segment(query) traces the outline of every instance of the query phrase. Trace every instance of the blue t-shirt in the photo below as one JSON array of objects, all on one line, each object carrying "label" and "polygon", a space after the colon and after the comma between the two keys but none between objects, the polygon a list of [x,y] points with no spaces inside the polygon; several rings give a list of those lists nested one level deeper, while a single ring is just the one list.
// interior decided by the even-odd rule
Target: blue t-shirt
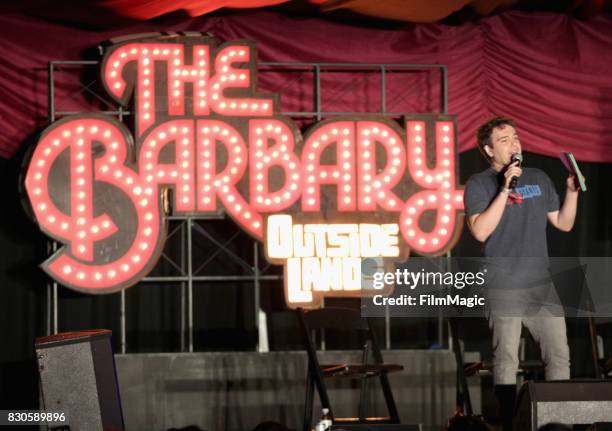
[{"label": "blue t-shirt", "polygon": [[[484,257],[548,257],[548,251],[546,235],[547,213],[559,210],[559,197],[550,178],[541,169],[524,167],[516,189],[522,200],[509,197],[507,204],[499,224],[484,243],[483,251]],[[467,182],[464,194],[465,212],[468,217],[475,214],[482,213],[498,195],[503,176],[492,168],[474,175]]]}]

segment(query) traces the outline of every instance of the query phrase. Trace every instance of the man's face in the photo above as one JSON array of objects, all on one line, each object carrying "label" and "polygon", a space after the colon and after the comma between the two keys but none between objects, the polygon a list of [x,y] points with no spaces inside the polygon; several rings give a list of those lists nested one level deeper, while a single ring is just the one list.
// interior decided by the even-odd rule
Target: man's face
[{"label": "man's face", "polygon": [[512,154],[521,153],[521,145],[515,128],[509,125],[503,125],[493,129],[491,136],[491,145],[487,145],[485,149],[487,153],[491,158],[491,163],[498,166],[507,166],[511,161]]}]

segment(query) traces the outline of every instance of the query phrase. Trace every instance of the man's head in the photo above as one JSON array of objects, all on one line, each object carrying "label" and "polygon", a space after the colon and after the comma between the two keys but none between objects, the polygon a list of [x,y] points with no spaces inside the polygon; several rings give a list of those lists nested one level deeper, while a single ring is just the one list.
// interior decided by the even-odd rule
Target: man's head
[{"label": "man's head", "polygon": [[502,167],[508,165],[511,160],[512,154],[521,153],[521,146],[513,121],[510,119],[502,117],[496,117],[479,127],[477,134],[478,145],[481,152],[494,167]]}]

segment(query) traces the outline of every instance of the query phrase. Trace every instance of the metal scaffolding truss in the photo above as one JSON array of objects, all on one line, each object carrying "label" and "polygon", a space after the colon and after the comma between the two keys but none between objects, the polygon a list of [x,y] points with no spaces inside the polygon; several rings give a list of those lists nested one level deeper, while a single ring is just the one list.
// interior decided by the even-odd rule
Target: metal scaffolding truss
[{"label": "metal scaffolding truss", "polygon": [[[160,260],[149,276],[132,289],[137,289],[144,285],[178,285],[180,289],[180,351],[194,352],[194,290],[197,284],[232,283],[252,283],[252,306],[255,328],[258,328],[258,314],[260,307],[260,286],[263,281],[281,282],[282,275],[270,273],[271,266],[263,260],[259,242],[251,239],[245,240],[252,244],[251,250],[235,249],[238,238],[247,235],[234,225],[232,233],[223,229],[223,235],[219,235],[218,225],[226,218],[222,215],[209,217],[199,216],[171,216],[169,222],[168,239]],[[407,89],[395,89],[390,96],[390,78],[395,82],[401,82],[404,77],[424,72],[437,74],[439,97],[438,112],[447,113],[447,75],[445,66],[434,64],[359,64],[333,63],[278,63],[268,62],[257,65],[260,79],[268,72],[285,74],[287,78],[275,83],[279,86],[273,90],[282,94],[283,90],[299,84],[312,86],[312,108],[298,111],[281,111],[282,114],[300,123],[312,123],[331,116],[358,114],[376,114],[397,119],[406,113],[388,109],[391,96],[398,100],[411,95]],[[98,67],[99,61],[51,61],[48,66],[48,115],[50,123],[64,116],[85,113],[74,109],[62,109],[62,103],[74,97],[86,97],[101,108],[95,112],[114,116],[122,122],[133,113],[121,107],[101,92],[97,72],[83,83],[83,69],[93,69]],[[330,98],[338,99],[354,92],[351,78],[347,84],[326,93],[321,90],[327,74],[350,74],[357,76],[375,77],[380,93],[375,102],[379,105],[360,112],[325,110]],[[59,284],[50,281],[47,287],[47,334],[57,333],[59,329],[58,319],[60,304],[58,293]],[[121,353],[127,353],[126,322],[129,317],[126,312],[126,290],[113,295],[119,295],[119,333]],[[60,74],[74,74],[77,70],[75,92],[58,98],[57,83]],[[234,265],[230,271],[219,273],[219,264],[213,267],[212,263],[220,258]],[[390,320],[388,316],[385,322],[385,347],[391,349]],[[442,318],[438,322],[438,341],[442,344]],[[58,243],[49,243],[49,254],[57,250]]]}]

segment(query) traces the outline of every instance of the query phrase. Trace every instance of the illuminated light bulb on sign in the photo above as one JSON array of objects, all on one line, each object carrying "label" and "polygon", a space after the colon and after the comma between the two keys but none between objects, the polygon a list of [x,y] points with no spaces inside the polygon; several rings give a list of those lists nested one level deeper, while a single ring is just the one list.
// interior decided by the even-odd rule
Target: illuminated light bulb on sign
[{"label": "illuminated light bulb on sign", "polygon": [[[125,138],[128,132],[113,120],[98,117],[79,120],[77,128],[68,121],[60,122],[53,125],[44,133],[33,156],[49,160],[51,165],[59,158],[66,158],[70,160],[72,191],[70,200],[72,211],[69,213],[55,206],[50,194],[49,186],[47,182],[38,196],[30,193],[32,201],[38,203],[32,207],[37,211],[44,210],[52,215],[44,219],[36,215],[41,221],[41,228],[49,235],[71,246],[62,249],[51,259],[45,263],[45,270],[63,284],[82,290],[98,289],[105,290],[112,290],[116,288],[116,283],[105,276],[111,268],[121,264],[119,262],[105,263],[86,263],[93,260],[93,245],[114,235],[117,231],[116,225],[107,213],[98,214],[94,207],[93,181],[103,181],[122,191],[126,195],[135,200],[134,187],[129,187],[123,179],[103,168],[109,163],[124,162],[126,155]],[[33,181],[40,174],[45,181],[50,174],[50,167],[43,166],[26,176],[26,189],[31,190]],[[152,250],[157,241],[159,232],[159,219],[156,215],[151,222],[153,237]],[[94,142],[105,147],[104,155],[94,161],[92,157],[92,146]],[[122,177],[130,177],[134,183],[140,181],[132,170],[122,167],[118,167],[122,172]],[[78,130],[89,130],[90,138],[77,140],[71,136],[78,135]],[[143,228],[146,223],[137,223],[136,234]],[[122,282],[135,275],[128,272]],[[78,225],[87,226],[87,230],[75,229]],[[152,207],[152,213],[157,215],[157,207]],[[134,267],[135,272],[144,268]],[[86,287],[81,283],[85,281],[89,283]],[[117,142],[117,146],[110,145]],[[126,259],[130,253],[129,248]]]},{"label": "illuminated light bulb on sign", "polygon": [[284,214],[267,216],[266,239],[266,255],[272,261],[281,259],[286,261],[287,293],[288,298],[295,298],[294,302],[312,302],[314,294],[318,292],[343,291],[357,291],[361,290],[361,259],[368,257],[398,257],[400,253],[398,236],[399,228],[396,223],[380,225],[374,224],[294,224],[292,216]]},{"label": "illuminated light bulb on sign", "polygon": [[[251,120],[249,126],[251,140],[264,140],[272,145],[261,148],[256,151],[251,150],[249,164],[254,168],[251,174],[255,176],[256,181],[250,181],[250,196],[255,199],[253,208],[258,211],[274,212],[286,208],[294,203],[300,198],[301,173],[298,168],[299,160],[294,151],[295,142],[293,133],[287,125],[275,119],[267,120]],[[270,175],[270,169],[275,166],[282,170],[284,179],[283,184],[278,188],[279,178],[275,179],[276,192],[270,192],[270,186],[273,179]],[[282,136],[290,138],[282,141]]]},{"label": "illuminated light bulb on sign", "polygon": [[[144,277],[159,257],[166,235],[166,210],[174,214],[217,214],[222,210],[254,238],[262,239],[269,259],[285,266],[288,305],[315,306],[322,296],[363,295],[359,275],[360,258],[404,259],[412,252],[436,256],[451,248],[460,228],[458,213],[463,207],[462,191],[457,186],[456,129],[453,117],[424,114],[407,118],[402,126],[381,116],[367,115],[327,119],[311,126],[304,135],[291,120],[278,114],[278,97],[258,93],[254,44],[244,41],[216,44],[210,40],[172,38],[133,40],[108,48],[102,63],[103,86],[117,103],[125,105],[134,97],[134,137],[121,123],[104,116],[83,114],[63,119],[46,128],[35,150],[26,175],[26,189],[35,216],[42,230],[64,246],[42,266],[58,282],[85,292],[111,292],[130,286]],[[50,176],[66,180],[49,182]],[[93,196],[103,189],[104,196]]]},{"label": "illuminated light bulb on sign", "polygon": [[[357,135],[363,137],[357,142],[357,150],[358,164],[361,168],[357,176],[359,183],[359,211],[376,210],[377,205],[386,210],[392,211],[401,206],[401,201],[391,190],[400,180],[405,168],[405,151],[399,142],[399,134],[391,126],[383,125],[375,126],[376,122],[360,121],[358,125]],[[368,149],[371,145],[370,139],[363,138],[373,133],[375,135],[372,139],[384,148],[388,156],[386,165],[379,173],[376,168],[377,161]],[[377,192],[371,189],[372,184],[376,189],[382,189]],[[378,136],[381,129],[386,133],[384,135]]]},{"label": "illuminated light bulb on sign", "polygon": [[[336,186],[336,200],[339,211],[355,211],[355,165],[354,150],[349,152],[347,158],[346,149],[351,148],[354,137],[354,124],[349,122],[337,122],[315,126],[308,132],[302,155],[302,165],[305,170],[304,176],[308,178],[309,187],[302,196],[302,210],[307,211],[316,211],[320,210],[321,185],[332,184]],[[333,148],[336,160],[335,165],[321,159],[327,148]],[[347,131],[341,142],[337,134],[332,133],[334,128],[342,128]],[[319,172],[318,176],[310,175],[315,171]],[[349,147],[345,146],[346,142],[350,143]],[[350,186],[348,190],[343,187]]]}]

